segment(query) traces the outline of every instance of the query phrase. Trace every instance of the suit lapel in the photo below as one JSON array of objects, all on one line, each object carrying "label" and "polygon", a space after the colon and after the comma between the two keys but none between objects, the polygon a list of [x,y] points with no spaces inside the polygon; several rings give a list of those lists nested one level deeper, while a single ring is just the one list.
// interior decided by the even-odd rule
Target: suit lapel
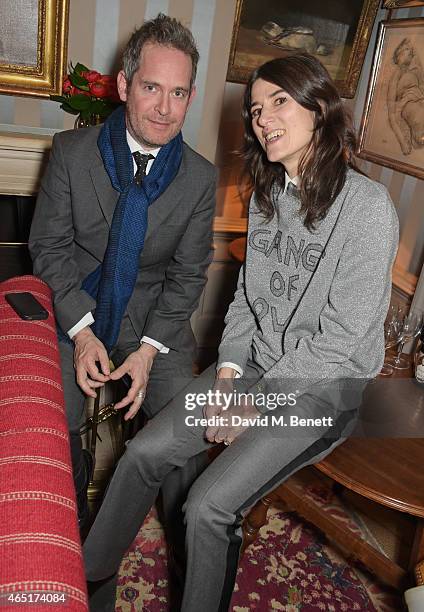
[{"label": "suit lapel", "polygon": [[148,226],[145,239],[145,244],[148,239],[154,235],[156,229],[165,222],[168,217],[178,209],[181,201],[185,196],[184,190],[185,174],[185,159],[183,150],[183,156],[180,168],[175,178],[162,195],[154,202],[149,206],[148,213]]},{"label": "suit lapel", "polygon": [[145,242],[154,235],[157,228],[166,222],[167,218],[178,209],[180,202],[184,196],[183,189],[183,180],[178,174],[173,182],[157,200],[151,204],[148,210],[148,225],[145,238]]},{"label": "suit lapel", "polygon": [[104,217],[110,228],[111,225],[114,211],[120,194],[112,187],[110,180],[105,170],[102,159],[99,152],[97,150],[96,162],[90,169],[90,174],[100,207]]}]

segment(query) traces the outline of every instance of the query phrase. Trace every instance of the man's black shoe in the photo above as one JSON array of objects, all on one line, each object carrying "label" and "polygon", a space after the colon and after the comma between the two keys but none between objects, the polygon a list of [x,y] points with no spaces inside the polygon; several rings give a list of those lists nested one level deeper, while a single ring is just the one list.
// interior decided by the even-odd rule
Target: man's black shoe
[{"label": "man's black shoe", "polygon": [[84,485],[77,493],[78,519],[80,534],[84,535],[89,525],[90,519],[90,515],[87,494],[89,483],[93,476],[94,460],[90,451],[86,449],[82,449],[82,459],[84,475]]}]

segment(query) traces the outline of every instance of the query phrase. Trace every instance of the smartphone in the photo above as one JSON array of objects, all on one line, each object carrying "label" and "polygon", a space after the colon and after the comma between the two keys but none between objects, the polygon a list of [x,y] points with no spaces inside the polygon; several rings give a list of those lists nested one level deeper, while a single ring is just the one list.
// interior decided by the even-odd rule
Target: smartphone
[{"label": "smartphone", "polygon": [[20,317],[25,320],[43,320],[48,318],[48,312],[30,292],[22,292],[20,293],[10,293],[5,295],[6,300]]}]

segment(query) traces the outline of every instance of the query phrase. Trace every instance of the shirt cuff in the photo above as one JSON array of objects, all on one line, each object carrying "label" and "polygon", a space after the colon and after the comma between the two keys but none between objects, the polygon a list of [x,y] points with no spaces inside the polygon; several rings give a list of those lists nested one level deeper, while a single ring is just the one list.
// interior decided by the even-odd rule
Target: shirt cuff
[{"label": "shirt cuff", "polygon": [[85,327],[89,326],[94,323],[94,319],[92,313],[88,312],[85,316],[70,329],[68,330],[68,334],[71,339],[80,331]]},{"label": "shirt cuff", "polygon": [[243,370],[238,365],[231,362],[223,362],[217,365],[217,372],[222,368],[227,367],[231,368],[236,371],[236,373],[235,378],[239,378],[243,376]]},{"label": "shirt cuff", "polygon": [[149,344],[155,348],[161,353],[164,354],[168,354],[170,349],[159,342],[144,335],[140,341],[140,344],[146,343]]}]

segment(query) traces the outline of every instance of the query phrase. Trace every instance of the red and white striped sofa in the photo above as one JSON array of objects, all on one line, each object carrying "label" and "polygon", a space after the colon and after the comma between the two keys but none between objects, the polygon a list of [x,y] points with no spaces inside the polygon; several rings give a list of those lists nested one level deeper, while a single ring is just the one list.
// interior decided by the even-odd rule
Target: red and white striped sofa
[{"label": "red and white striped sofa", "polygon": [[[49,287],[33,276],[22,276],[0,283],[0,609],[6,611],[24,609],[82,612],[88,610],[86,589],[77,519],[76,503],[74,491],[55,325]],[[5,293],[30,291],[50,313],[46,321],[23,321],[5,301]]]}]

